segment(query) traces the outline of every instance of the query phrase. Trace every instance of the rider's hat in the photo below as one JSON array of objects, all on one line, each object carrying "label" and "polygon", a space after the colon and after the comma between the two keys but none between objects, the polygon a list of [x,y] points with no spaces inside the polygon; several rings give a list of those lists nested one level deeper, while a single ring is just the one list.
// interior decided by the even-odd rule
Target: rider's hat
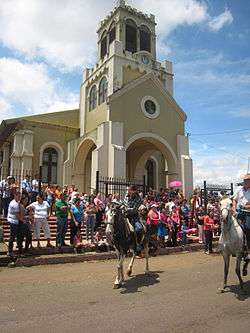
[{"label": "rider's hat", "polygon": [[243,180],[250,180],[250,173],[247,174],[242,177]]},{"label": "rider's hat", "polygon": [[113,199],[111,203],[116,205],[120,205],[120,203],[116,198],[114,199]]}]

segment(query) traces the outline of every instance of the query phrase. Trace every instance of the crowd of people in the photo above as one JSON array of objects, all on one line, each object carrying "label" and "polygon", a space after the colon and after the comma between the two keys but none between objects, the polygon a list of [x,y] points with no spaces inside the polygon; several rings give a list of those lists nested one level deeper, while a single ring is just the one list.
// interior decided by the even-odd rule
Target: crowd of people
[{"label": "crowd of people", "polygon": [[[87,194],[79,192],[76,186],[42,186],[40,193],[38,177],[32,179],[27,175],[18,187],[14,178],[10,177],[0,182],[1,214],[7,218],[10,228],[8,255],[13,256],[13,244],[16,239],[19,255],[32,248],[33,244],[41,248],[40,232],[43,231],[47,247],[52,247],[50,226],[48,221],[50,216],[55,216],[57,225],[56,242],[55,246],[59,248],[72,245],[77,253],[86,246],[105,246],[105,213],[112,203],[122,200],[129,200],[131,207],[144,214],[146,224],[151,227],[152,233],[160,247],[181,245],[185,246],[190,239],[189,235],[197,236],[199,243],[204,244],[205,253],[211,253],[213,236],[220,234],[220,212],[217,197],[212,197],[209,201],[207,207],[207,215],[199,191],[195,190],[191,199],[188,202],[179,189],[162,189],[158,192],[151,190],[145,195],[139,192],[136,187],[131,186],[123,199],[118,193],[104,196],[100,193]],[[69,227],[70,231],[70,244],[64,241]],[[83,227],[86,231],[84,239],[82,239],[82,233]]]}]

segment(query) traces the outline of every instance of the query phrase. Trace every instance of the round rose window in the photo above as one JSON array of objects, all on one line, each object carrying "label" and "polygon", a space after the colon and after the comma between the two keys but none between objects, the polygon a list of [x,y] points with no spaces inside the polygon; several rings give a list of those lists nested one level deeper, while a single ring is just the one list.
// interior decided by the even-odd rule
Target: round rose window
[{"label": "round rose window", "polygon": [[148,118],[153,119],[158,117],[160,113],[160,107],[156,99],[150,96],[146,96],[142,99],[141,104],[141,108],[143,112]]},{"label": "round rose window", "polygon": [[147,100],[145,103],[145,108],[146,112],[150,114],[150,115],[154,115],[156,111],[156,104],[151,100]]}]

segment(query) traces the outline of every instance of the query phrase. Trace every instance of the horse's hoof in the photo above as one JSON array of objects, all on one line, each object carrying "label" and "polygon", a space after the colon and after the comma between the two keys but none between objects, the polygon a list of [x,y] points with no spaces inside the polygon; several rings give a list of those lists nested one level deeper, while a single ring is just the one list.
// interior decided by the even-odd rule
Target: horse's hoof
[{"label": "horse's hoof", "polygon": [[248,271],[246,269],[243,269],[242,275],[245,277],[246,275],[247,277]]},{"label": "horse's hoof", "polygon": [[128,270],[127,272],[127,276],[130,277],[131,277],[132,273],[132,270]]},{"label": "horse's hoof", "polygon": [[122,286],[122,284],[120,283],[118,284],[114,284],[113,289],[120,289]]},{"label": "horse's hoof", "polygon": [[225,288],[218,288],[217,293],[218,294],[225,293],[226,292]]},{"label": "horse's hoof", "polygon": [[150,271],[145,271],[145,275],[148,276],[150,276]]}]

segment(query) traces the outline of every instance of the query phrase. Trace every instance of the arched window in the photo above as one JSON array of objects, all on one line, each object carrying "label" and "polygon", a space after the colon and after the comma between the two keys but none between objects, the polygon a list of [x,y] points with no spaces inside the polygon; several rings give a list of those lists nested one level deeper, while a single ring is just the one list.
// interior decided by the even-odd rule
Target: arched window
[{"label": "arched window", "polygon": [[129,20],[126,21],[126,50],[133,53],[137,52],[137,27],[134,21],[133,21],[129,19]]},{"label": "arched window", "polygon": [[116,38],[116,27],[114,22],[113,22],[110,27],[109,32],[109,44],[111,44]]},{"label": "arched window", "polygon": [[95,84],[91,89],[90,91],[89,102],[89,111],[90,111],[96,108],[97,104],[97,89]]},{"label": "arched window", "polygon": [[107,94],[108,82],[106,78],[107,77],[103,77],[101,81],[100,80],[99,91],[99,105],[105,102],[107,98]]},{"label": "arched window", "polygon": [[107,53],[107,35],[106,31],[102,34],[101,43],[101,58],[102,60]]},{"label": "arched window", "polygon": [[48,148],[44,150],[42,158],[42,182],[45,183],[53,184],[57,184],[57,175],[58,159],[58,155],[57,151],[53,148]]},{"label": "arched window", "polygon": [[151,33],[149,29],[145,26],[141,26],[140,29],[140,51],[146,51],[151,52]]}]

